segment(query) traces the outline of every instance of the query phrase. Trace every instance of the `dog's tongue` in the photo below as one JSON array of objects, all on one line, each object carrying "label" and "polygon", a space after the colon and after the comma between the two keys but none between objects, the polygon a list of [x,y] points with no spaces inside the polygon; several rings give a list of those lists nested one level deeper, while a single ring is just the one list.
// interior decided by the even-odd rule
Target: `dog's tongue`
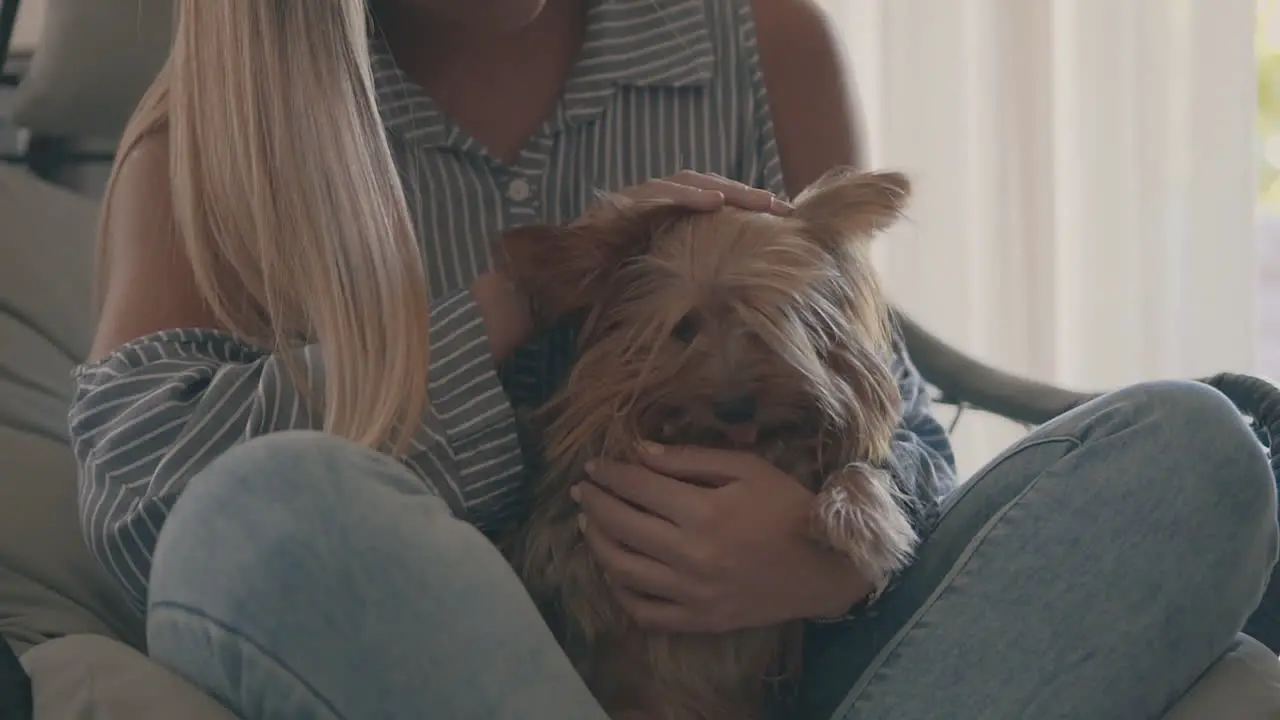
[{"label": "dog's tongue", "polygon": [[747,425],[734,425],[726,428],[725,433],[729,440],[736,445],[743,446],[750,446],[755,444],[758,434],[758,427],[754,425]]}]

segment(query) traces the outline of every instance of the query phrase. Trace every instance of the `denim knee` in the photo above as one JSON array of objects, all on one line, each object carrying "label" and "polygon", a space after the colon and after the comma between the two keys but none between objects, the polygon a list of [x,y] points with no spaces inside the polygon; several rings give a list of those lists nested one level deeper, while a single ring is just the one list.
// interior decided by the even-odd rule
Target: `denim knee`
[{"label": "denim knee", "polygon": [[1163,454],[1189,471],[1179,474],[1182,492],[1203,493],[1209,498],[1218,499],[1226,496],[1237,501],[1234,505],[1237,509],[1272,508],[1267,513],[1273,515],[1276,502],[1275,479],[1270,469],[1265,451],[1238,408],[1219,391],[1198,381],[1166,380],[1138,384],[1111,394],[1115,403],[1133,404],[1135,413],[1148,432],[1144,442],[1153,442],[1152,452]]},{"label": "denim knee", "polygon": [[1236,583],[1243,592],[1261,594],[1280,549],[1280,530],[1277,526],[1277,488],[1266,454],[1238,408],[1220,392],[1203,383],[1188,381],[1160,381],[1139,384],[1112,394],[1110,402],[1128,406],[1138,421],[1132,426],[1133,440],[1149,450],[1149,463],[1164,470],[1153,481],[1159,486],[1137,489],[1150,501],[1149,512],[1167,521],[1185,523],[1184,538],[1195,538],[1198,544],[1184,549],[1201,559],[1221,566],[1223,583]]},{"label": "denim knee", "polygon": [[[536,613],[504,559],[475,528],[454,516],[445,501],[399,462],[337,438],[313,432],[289,432],[260,437],[229,452],[195,477],[163,528],[153,562],[146,631],[152,657],[245,716],[337,718],[405,717],[426,705],[423,696],[440,696],[439,703],[468,706],[462,679],[484,672],[485,650],[470,651],[465,641],[476,636],[490,648],[516,637],[518,625],[536,624]],[[432,666],[460,663],[452,675]],[[486,635],[498,615],[508,624]],[[446,677],[444,684],[423,679],[422,674]],[[470,713],[450,716],[495,717],[500,715]],[[556,649],[548,634],[546,648]]]},{"label": "denim knee", "polygon": [[198,504],[208,504],[215,512],[224,513],[226,505],[247,502],[296,505],[331,502],[366,490],[372,480],[411,493],[434,493],[433,489],[411,473],[402,463],[386,455],[333,435],[317,431],[283,431],[260,436],[234,447],[215,460],[192,480],[180,503],[189,506],[184,512],[199,512]]},{"label": "denim knee", "polygon": [[[304,581],[308,566],[321,560],[328,552],[363,539],[334,537],[334,532],[351,533],[352,518],[366,517],[371,535],[378,531],[376,512],[363,509],[374,504],[370,494],[391,492],[422,503],[442,518],[453,519],[447,505],[422,481],[395,459],[321,432],[291,431],[265,435],[233,448],[195,476],[167,519],[158,541],[152,564],[148,602],[152,606],[159,602],[221,606],[209,608],[214,612],[234,612],[241,604],[254,602],[250,595],[270,588],[278,576]],[[323,567],[316,566],[315,573],[324,574]],[[345,522],[334,522],[340,513]]]}]

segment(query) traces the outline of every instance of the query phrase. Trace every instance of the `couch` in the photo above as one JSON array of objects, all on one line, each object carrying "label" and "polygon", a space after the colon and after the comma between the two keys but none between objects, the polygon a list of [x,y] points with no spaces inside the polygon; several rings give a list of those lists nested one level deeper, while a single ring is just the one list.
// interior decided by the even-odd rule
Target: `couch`
[{"label": "couch", "polygon": [[[37,168],[59,185],[18,166],[0,166],[0,636],[16,650],[33,684],[36,720],[100,719],[105,720],[235,720],[228,711],[178,677],[146,659],[143,624],[85,549],[78,526],[75,497],[76,475],[65,424],[70,370],[86,353],[89,342],[92,248],[98,205],[92,190],[78,192],[66,188],[103,175],[104,168],[70,168],[46,161]],[[71,151],[61,159],[76,159],[74,148],[112,142],[162,58],[168,39],[171,0],[48,0],[40,48],[19,88],[17,117],[38,137]],[[1085,397],[999,373],[953,351],[906,319],[911,348],[927,377],[941,387],[947,400],[972,404],[1028,422],[1038,422]],[[1167,716],[1166,720],[1244,720],[1280,717],[1280,661],[1257,642],[1243,636]]]}]

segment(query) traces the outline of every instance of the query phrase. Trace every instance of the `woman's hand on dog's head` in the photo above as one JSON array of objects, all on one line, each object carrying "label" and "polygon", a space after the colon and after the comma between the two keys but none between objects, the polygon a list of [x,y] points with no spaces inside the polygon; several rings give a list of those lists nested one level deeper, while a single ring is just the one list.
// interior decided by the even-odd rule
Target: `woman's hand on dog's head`
[{"label": "woman's hand on dog's head", "polygon": [[587,469],[592,480],[573,489],[579,504],[584,535],[620,602],[643,628],[677,632],[721,632],[841,614],[872,591],[871,582],[857,576],[849,561],[814,542],[807,532],[814,500],[813,493],[760,457],[746,452],[689,447],[651,447],[642,453],[640,465],[598,460]]},{"label": "woman's hand on dog's head", "polygon": [[[766,212],[785,216],[794,212],[794,207],[769,191],[752,187],[716,174],[684,170],[667,178],[651,180],[619,191],[608,202],[615,203],[619,200],[643,203],[652,202],[664,202],[699,211],[712,211],[727,207],[732,207],[759,212]],[[589,209],[583,216],[583,221],[589,221],[594,211]]]},{"label": "woman's hand on dog's head", "polygon": [[672,218],[731,207],[784,216],[794,212],[794,207],[771,193],[717,175],[683,171],[668,178],[652,180],[603,197],[570,225],[529,225],[509,229],[496,238],[493,253],[496,274],[481,277],[473,288],[495,346],[495,357],[502,358],[537,329],[592,307],[611,288],[616,273],[629,261],[648,252],[656,230]]}]

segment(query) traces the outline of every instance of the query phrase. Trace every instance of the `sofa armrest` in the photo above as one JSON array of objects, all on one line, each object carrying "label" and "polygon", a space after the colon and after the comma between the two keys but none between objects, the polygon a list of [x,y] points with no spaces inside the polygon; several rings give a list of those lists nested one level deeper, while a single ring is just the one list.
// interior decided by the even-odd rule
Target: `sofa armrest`
[{"label": "sofa armrest", "polygon": [[32,680],[35,713],[34,720],[66,720],[70,718],[92,718],[102,720],[237,720],[230,711],[174,673],[158,665],[134,649],[107,638],[90,635],[68,636],[33,648],[22,657],[22,662]]},{"label": "sofa armrest", "polygon": [[140,647],[144,642],[143,619],[127,602],[122,591],[90,555],[77,520],[75,465],[68,446],[0,425],[0,549],[0,634],[16,644],[30,645],[67,634],[92,632],[110,635]]},{"label": "sofa armrest", "polygon": [[1163,720],[1265,720],[1280,717],[1280,659],[1259,642],[1245,635],[1240,635],[1237,645],[1203,675],[1196,685],[1170,710]]}]

